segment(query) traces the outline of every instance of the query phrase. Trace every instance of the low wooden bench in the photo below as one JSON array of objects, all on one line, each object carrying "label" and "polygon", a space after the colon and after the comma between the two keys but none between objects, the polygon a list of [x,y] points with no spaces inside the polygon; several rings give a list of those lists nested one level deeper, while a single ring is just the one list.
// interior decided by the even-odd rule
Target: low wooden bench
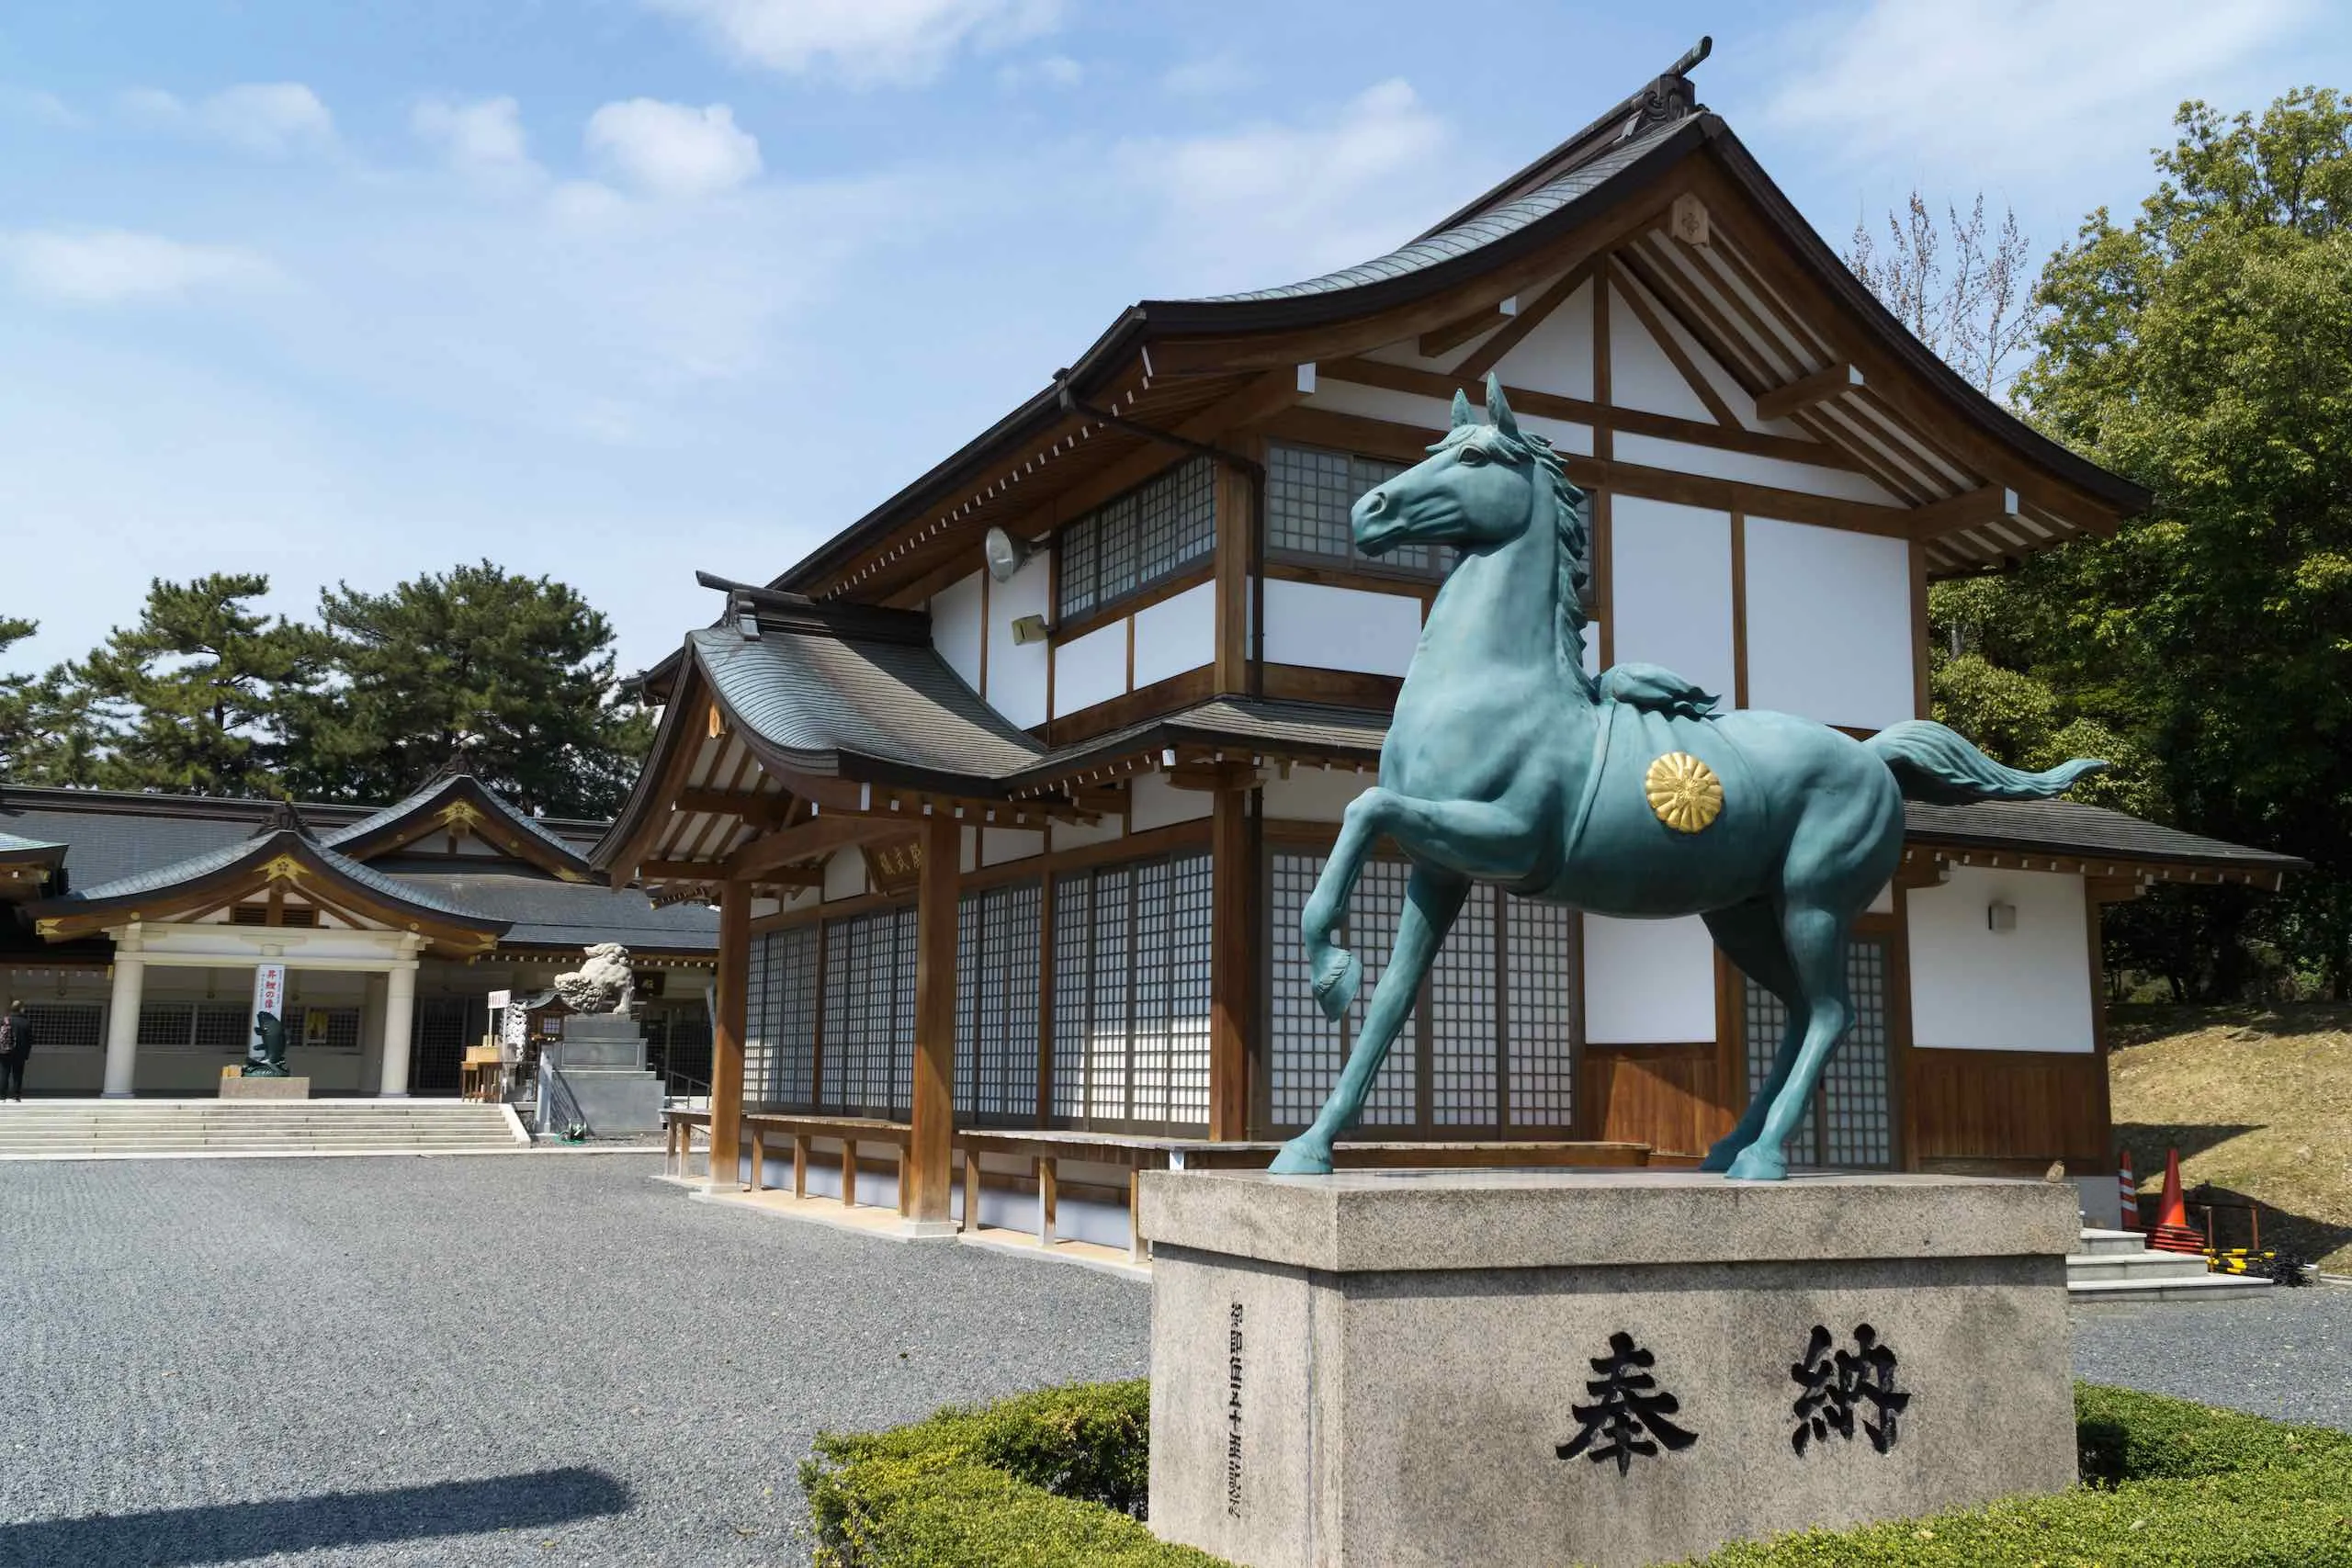
[{"label": "low wooden bench", "polygon": [[663,1175],[690,1176],[690,1163],[694,1134],[698,1128],[707,1132],[709,1122],[708,1111],[668,1107],[663,1112],[664,1153]]},{"label": "low wooden bench", "polygon": [[863,1144],[888,1144],[895,1147],[899,1213],[906,1214],[909,1205],[908,1160],[912,1134],[910,1124],[879,1119],[760,1111],[743,1116],[744,1134],[752,1150],[752,1191],[765,1190],[765,1163],[771,1137],[790,1138],[792,1154],[792,1195],[806,1198],[808,1171],[814,1143],[820,1138],[835,1140],[841,1145],[841,1201],[844,1206],[855,1206],[858,1183],[858,1147]]}]

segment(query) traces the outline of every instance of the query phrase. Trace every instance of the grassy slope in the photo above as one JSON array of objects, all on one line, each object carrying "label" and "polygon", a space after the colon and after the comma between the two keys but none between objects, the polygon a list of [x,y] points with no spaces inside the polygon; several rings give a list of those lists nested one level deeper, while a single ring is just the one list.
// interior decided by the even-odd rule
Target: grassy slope
[{"label": "grassy slope", "polygon": [[[2335,1272],[2352,1272],[2352,1006],[2312,1004],[2272,1009],[2118,1007],[2110,1012],[2112,1113],[2119,1144],[2131,1151],[2142,1186],[2142,1218],[2152,1222],[2167,1145],[2179,1149],[2185,1186],[2206,1182],[2260,1201],[2265,1245],[2288,1247]],[[2227,1245],[2244,1245],[2245,1216],[2225,1212],[2219,1222]]]}]

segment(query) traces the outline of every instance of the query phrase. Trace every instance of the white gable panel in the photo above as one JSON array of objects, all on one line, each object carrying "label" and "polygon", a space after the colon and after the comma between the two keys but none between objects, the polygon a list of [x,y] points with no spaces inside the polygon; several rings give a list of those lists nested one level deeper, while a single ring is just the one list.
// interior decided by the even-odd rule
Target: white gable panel
[{"label": "white gable panel", "polygon": [[1633,464],[1757,484],[1825,497],[1895,507],[1901,501],[1867,476],[1848,470],[1621,432],[1615,434],[1612,452],[1618,460]]},{"label": "white gable panel", "polygon": [[1618,919],[1588,914],[1584,916],[1582,972],[1584,978],[1587,1041],[1595,1044],[1685,1043],[1713,1041],[1716,1034],[1713,942],[1703,922],[1695,917],[1667,920]]},{"label": "white gable panel", "polygon": [[1745,525],[1747,660],[1750,705],[1800,714],[1824,723],[1876,729],[1915,716],[1914,660],[1909,547],[1905,540],[1750,516]]},{"label": "white gable panel", "polygon": [[1729,513],[1617,494],[1611,500],[1610,604],[1613,619],[1612,652],[1618,662],[1648,662],[1665,666],[1721,697],[1728,708],[1735,687]]},{"label": "white gable panel", "polygon": [[1133,682],[1137,688],[1214,662],[1216,655],[1216,584],[1205,581],[1168,599],[1136,612]]},{"label": "white gable panel", "polygon": [[1420,603],[1417,597],[1272,579],[1264,584],[1266,625],[1264,658],[1271,662],[1402,677],[1408,671],[1420,633]]},{"label": "white gable panel", "polygon": [[[1505,384],[1589,400],[1593,398],[1592,283],[1587,281],[1541,321],[1498,362],[1498,368]],[[1522,299],[1531,299],[1544,290],[1535,289]]]},{"label": "white gable panel", "polygon": [[1610,291],[1611,400],[1615,404],[1708,423],[1714,423],[1713,414],[1634,314],[1617,289]]},{"label": "white gable panel", "polygon": [[[2089,976],[2088,928],[2082,878],[2067,874],[2013,872],[1961,866],[1940,886],[1911,890],[1906,899],[1914,1040],[1922,1048],[2007,1050],[2079,1054],[2094,1050],[2094,1006]],[[1991,931],[1987,911],[1996,902],[2015,909],[2014,929]]]},{"label": "white gable panel", "polygon": [[1120,695],[1127,690],[1127,625],[1124,617],[1054,649],[1054,708],[1057,716],[1071,713]]},{"label": "white gable panel", "polygon": [[1048,616],[1049,551],[1039,550],[1029,558],[1009,581],[992,584],[988,602],[986,636],[988,642],[986,700],[1012,724],[1027,729],[1047,719],[1047,691],[1050,648],[1044,640],[1023,645],[1012,640],[1012,621],[1026,615]]},{"label": "white gable panel", "polygon": [[1382,420],[1443,433],[1451,425],[1451,406],[1443,400],[1321,377],[1316,391],[1305,400],[1305,406]]},{"label": "white gable panel", "polygon": [[836,852],[824,862],[822,897],[829,900],[856,897],[867,891],[865,864],[861,850],[852,847]]},{"label": "white gable panel", "polygon": [[982,638],[981,573],[977,571],[934,594],[929,603],[933,647],[943,660],[976,692],[979,690]]}]

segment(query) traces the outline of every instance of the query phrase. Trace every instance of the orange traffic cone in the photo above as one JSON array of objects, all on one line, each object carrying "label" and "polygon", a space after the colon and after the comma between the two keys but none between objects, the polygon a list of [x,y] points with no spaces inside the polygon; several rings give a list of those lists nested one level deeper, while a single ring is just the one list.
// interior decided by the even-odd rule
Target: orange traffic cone
[{"label": "orange traffic cone", "polygon": [[2141,1228],[2135,1178],[2129,1150],[2120,1151],[2118,1175],[2120,1221],[2121,1228],[2137,1231]]},{"label": "orange traffic cone", "polygon": [[2147,1231],[2151,1248],[2203,1256],[2206,1250],[2206,1237],[2188,1224],[2176,1150],[2168,1148],[2165,1179],[2156,1223]]}]

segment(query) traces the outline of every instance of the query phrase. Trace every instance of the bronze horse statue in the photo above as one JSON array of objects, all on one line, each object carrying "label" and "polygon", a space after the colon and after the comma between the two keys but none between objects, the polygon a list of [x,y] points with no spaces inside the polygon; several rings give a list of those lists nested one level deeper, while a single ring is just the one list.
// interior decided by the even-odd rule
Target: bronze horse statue
[{"label": "bronze horse statue", "polygon": [[1491,375],[1484,422],[1457,392],[1451,431],[1424,461],[1360,498],[1351,518],[1357,547],[1373,558],[1405,545],[1453,546],[1462,553],[1430,609],[1382,750],[1378,784],[1353,800],[1301,922],[1315,993],[1328,1017],[1341,1018],[1357,996],[1362,962],[1332,941],[1368,853],[1382,837],[1395,840],[1413,864],[1391,954],[1339,1082],[1312,1125],[1283,1147],[1275,1173],[1328,1173],[1334,1139],[1356,1122],[1372,1083],[1473,881],[1605,916],[1650,919],[1700,915],[1729,960],[1787,1007],[1790,1030],[1736,1128],[1709,1150],[1703,1168],[1755,1180],[1785,1177],[1784,1148],[1850,1018],[1845,964],[1851,923],[1890,881],[1901,856],[1904,797],[1944,802],[2052,797],[2103,762],[2078,759],[2041,773],[2006,768],[1939,723],[1910,719],[1860,741],[1811,719],[1759,709],[1716,710],[1716,697],[1657,665],[1620,664],[1595,680],[1584,671],[1582,594],[1589,581],[1589,504],[1544,438],[1521,432]]}]

